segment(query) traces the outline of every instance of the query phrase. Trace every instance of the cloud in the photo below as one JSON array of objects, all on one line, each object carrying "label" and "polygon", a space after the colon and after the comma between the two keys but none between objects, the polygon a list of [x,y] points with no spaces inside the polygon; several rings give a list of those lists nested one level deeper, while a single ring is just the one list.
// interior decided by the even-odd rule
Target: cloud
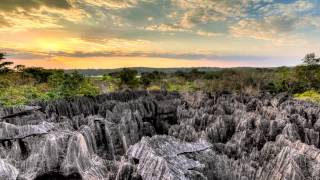
[{"label": "cloud", "polygon": [[176,6],[180,8],[185,11],[181,19],[181,24],[185,27],[191,27],[194,25],[201,23],[206,23],[212,21],[222,21],[228,18],[238,18],[246,16],[247,12],[247,8],[249,5],[250,0],[246,1],[240,0],[233,1],[225,0],[204,0],[206,1],[198,0],[173,0]]},{"label": "cloud", "polygon": [[145,30],[152,31],[170,32],[187,32],[187,30],[180,27],[179,25],[175,24],[158,24],[160,25],[155,25],[147,26],[145,29]]},{"label": "cloud", "polygon": [[264,18],[270,16],[295,16],[297,17],[305,15],[303,13],[311,12],[315,8],[315,4],[310,1],[302,0],[298,0],[290,2],[278,2],[271,0],[232,0],[234,1],[226,0],[171,0],[179,9],[185,12],[181,15],[179,24],[184,28],[191,28],[200,24],[206,24],[210,22],[235,22],[250,18],[258,19]]},{"label": "cloud", "polygon": [[106,38],[94,39],[80,38],[76,36],[73,37],[71,33],[63,31],[58,33],[55,31],[41,32],[43,31],[39,30],[35,32],[24,32],[0,33],[0,49],[8,49],[8,47],[12,47],[11,48],[10,52],[31,52],[38,55],[45,55],[49,54],[57,55],[65,53],[66,54],[75,54],[81,52],[86,54],[97,53],[95,52],[104,53],[112,53],[127,54],[138,52],[148,52],[157,51],[155,44],[149,41],[136,39],[137,40],[132,40],[116,38]]},{"label": "cloud", "polygon": [[278,42],[278,43],[286,41],[293,37],[290,33],[299,28],[299,22],[296,17],[292,16],[270,16],[259,20],[255,19],[247,19],[241,20],[234,25],[230,27],[230,33],[236,37],[248,37],[260,40],[269,40],[274,42]]},{"label": "cloud", "polygon": [[304,26],[304,28],[317,29],[319,30],[320,28],[320,17],[318,16],[319,17],[311,16],[304,16],[306,17],[302,17],[299,25],[303,28]]},{"label": "cloud", "polygon": [[209,32],[201,30],[199,30],[195,32],[197,33],[195,34],[202,36],[207,36],[211,37],[223,35],[221,33],[217,33]]},{"label": "cloud", "polygon": [[181,27],[186,28],[192,28],[193,26],[202,22],[205,22],[206,17],[207,17],[204,13],[203,9],[197,9],[195,10],[189,11],[185,13],[181,19],[180,23]]},{"label": "cloud", "polygon": [[112,57],[139,57],[162,58],[178,59],[193,60],[197,60],[201,59],[206,60],[229,60],[240,61],[245,60],[249,61],[260,60],[265,60],[270,59],[270,57],[261,55],[260,56],[256,55],[244,55],[238,54],[224,55],[220,55],[213,53],[198,52],[186,53],[162,52],[148,52],[138,51],[126,52],[113,50],[107,51],[93,51],[89,52],[85,51],[77,51],[71,52],[59,51],[46,53],[42,52],[24,51],[14,49],[6,48],[5,51],[9,53],[9,58],[29,60],[32,59],[46,59],[56,57],[84,58],[89,58]]},{"label": "cloud", "polygon": [[7,27],[11,27],[11,29],[5,28],[0,29],[0,31],[21,31],[29,29],[59,28],[64,28],[62,21],[67,22],[79,22],[82,18],[88,16],[82,9],[72,8],[74,0],[32,0],[28,1],[20,0],[4,0],[4,2],[1,2],[0,11],[0,18],[5,17]]},{"label": "cloud", "polygon": [[10,25],[10,24],[4,17],[0,15],[0,28],[3,27],[9,27]]},{"label": "cloud", "polygon": [[89,28],[102,27],[106,28],[111,26],[116,27],[123,27],[128,26],[128,23],[123,21],[123,18],[115,12],[110,11],[132,7],[139,2],[136,0],[27,0],[1,0],[0,11],[0,16],[6,17],[6,21],[15,31],[19,31],[29,29],[60,28],[74,30],[74,27],[85,27]]},{"label": "cloud", "polygon": [[298,0],[292,3],[271,3],[264,6],[260,6],[260,7],[258,10],[258,12],[265,16],[273,16],[277,15],[284,16],[293,15],[297,15],[298,13],[307,12],[313,9],[315,6],[312,2],[304,0]]},{"label": "cloud", "polygon": [[36,59],[45,59],[55,57],[47,53],[31,52],[33,51],[20,50],[8,48],[3,48],[2,51],[7,53],[7,59],[9,60],[14,58],[15,59],[29,60]]},{"label": "cloud", "polygon": [[[30,51],[38,55],[63,56],[148,56],[180,58],[216,58],[213,53],[196,53],[196,49],[201,49],[210,52],[214,49],[225,54],[241,52],[248,54],[259,54],[259,48],[269,45],[273,47],[281,43],[285,47],[295,43],[316,41],[316,34],[320,29],[320,21],[319,14],[315,11],[317,7],[315,1],[307,0],[282,1],[268,0],[0,0],[0,47],[12,47],[13,49]],[[269,54],[274,53],[276,48],[270,48]],[[52,31],[52,33],[42,33],[47,31]],[[180,52],[190,52],[184,55]],[[66,32],[62,35],[58,32]]]},{"label": "cloud", "polygon": [[67,9],[71,8],[71,4],[66,0],[1,0],[0,12],[1,11],[14,11],[20,8],[25,10],[38,9],[43,6],[50,7],[50,8]]},{"label": "cloud", "polygon": [[133,7],[137,5],[139,1],[137,0],[84,0],[84,4],[85,3],[95,6],[107,8],[114,9],[119,9]]},{"label": "cloud", "polygon": [[194,30],[183,28],[179,25],[175,24],[161,24],[157,25],[153,25],[145,27],[144,29],[148,31],[168,32],[185,32],[198,35],[201,36],[212,37],[222,35],[221,33],[210,32],[201,30]]}]

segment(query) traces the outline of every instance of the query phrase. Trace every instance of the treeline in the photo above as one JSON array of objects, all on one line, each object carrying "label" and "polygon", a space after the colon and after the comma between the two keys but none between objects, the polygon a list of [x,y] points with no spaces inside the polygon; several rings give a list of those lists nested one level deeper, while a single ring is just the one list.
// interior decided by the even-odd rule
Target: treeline
[{"label": "treeline", "polygon": [[93,96],[99,94],[99,90],[97,86],[88,78],[83,76],[76,72],[70,73],[66,73],[62,70],[51,70],[45,69],[38,67],[26,67],[22,65],[17,65],[11,68],[13,63],[5,61],[5,55],[0,52],[0,105],[10,106],[29,103],[33,101],[48,100],[61,98],[65,98],[75,96]]},{"label": "treeline", "polygon": [[177,71],[174,73],[165,73],[157,71],[143,73],[139,74],[135,69],[123,69],[122,71],[111,73],[104,75],[104,80],[118,84],[118,89],[128,88],[131,89],[161,89],[183,91],[194,91],[199,90],[211,92],[220,91],[227,91],[241,93],[255,93],[268,92],[274,94],[284,92],[292,93],[292,94],[305,92],[309,90],[320,91],[320,59],[316,57],[314,53],[306,55],[302,60],[302,64],[294,67],[262,68],[233,68],[207,72],[196,69],[192,69],[189,71]]},{"label": "treeline", "polygon": [[[96,76],[96,77],[111,73],[123,71],[123,68],[117,68],[115,69],[72,69],[64,70],[66,73],[70,73],[76,71],[81,74],[85,76]],[[190,71],[190,68],[157,68],[139,67],[132,67],[131,70],[136,70],[139,74],[144,73],[151,73],[155,71],[162,72],[167,74],[171,74],[176,72],[177,71],[187,72]],[[214,71],[218,71],[222,69],[223,68],[211,67],[198,67],[200,68],[196,68],[200,71],[209,72]]]},{"label": "treeline", "polygon": [[314,53],[308,54],[302,59],[302,64],[298,66],[294,67],[264,68],[237,68],[223,69],[215,71],[208,71],[196,68],[187,70],[184,69],[173,72],[167,73],[155,70],[151,71],[139,72],[135,69],[129,68],[125,68],[118,71],[108,73],[100,77],[90,77],[82,75],[75,71],[66,73],[62,70],[50,70],[37,67],[27,67],[20,65],[13,66],[11,62],[5,61],[5,55],[0,53],[0,105],[10,106],[29,103],[33,101],[47,100],[77,96],[93,96],[102,93],[130,89],[137,90],[155,90],[178,91],[198,91],[198,90],[210,92],[225,91],[238,93],[257,94],[264,92],[275,94],[283,92],[294,94],[299,97],[309,96],[314,96],[310,99],[320,99],[319,90],[320,92],[320,59]]}]

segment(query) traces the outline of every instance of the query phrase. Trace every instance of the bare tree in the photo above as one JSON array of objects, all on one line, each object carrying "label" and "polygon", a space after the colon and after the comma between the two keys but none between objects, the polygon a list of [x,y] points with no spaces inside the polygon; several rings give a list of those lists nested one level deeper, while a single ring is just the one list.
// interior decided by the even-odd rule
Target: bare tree
[{"label": "bare tree", "polygon": [[315,53],[308,53],[310,54],[306,54],[304,58],[302,60],[305,64],[310,65],[316,65],[320,63],[320,58],[316,58],[316,57]]},{"label": "bare tree", "polygon": [[13,62],[3,61],[5,58],[6,60],[5,55],[4,53],[0,53],[0,73],[4,73],[10,71],[10,70],[9,66],[13,64]]}]

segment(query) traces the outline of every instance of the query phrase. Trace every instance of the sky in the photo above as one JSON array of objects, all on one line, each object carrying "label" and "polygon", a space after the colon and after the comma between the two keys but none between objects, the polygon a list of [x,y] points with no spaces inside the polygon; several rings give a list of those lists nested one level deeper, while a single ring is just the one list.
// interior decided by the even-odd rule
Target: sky
[{"label": "sky", "polygon": [[224,67],[254,66],[259,67],[290,66],[299,64],[306,53],[314,52],[320,54],[320,0],[0,0],[0,52],[7,52],[7,58],[15,63],[30,66],[38,66],[46,68],[80,69],[95,68],[146,67]]}]

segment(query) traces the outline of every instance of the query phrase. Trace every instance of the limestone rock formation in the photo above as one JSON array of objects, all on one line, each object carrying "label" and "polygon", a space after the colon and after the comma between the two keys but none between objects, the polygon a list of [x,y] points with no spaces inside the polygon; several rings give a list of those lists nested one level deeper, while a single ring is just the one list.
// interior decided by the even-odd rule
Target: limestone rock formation
[{"label": "limestone rock formation", "polygon": [[80,97],[49,102],[37,102],[29,105],[12,108],[0,108],[0,179],[6,180],[17,179],[21,180],[44,179],[66,179],[137,180],[173,180],[178,179],[183,180],[194,179],[223,180],[227,179],[260,180],[276,179],[281,180],[320,179],[320,106],[312,103],[294,100],[286,94],[273,95],[267,94],[256,96],[222,93],[208,94],[200,92],[192,93],[174,93],[162,92],[129,91],[102,95],[95,97]]},{"label": "limestone rock formation", "polygon": [[138,173],[145,179],[150,179],[159,180],[164,179],[181,180],[198,177],[196,176],[202,177],[205,179],[201,173],[195,170],[205,167],[199,162],[192,159],[188,158],[183,154],[204,151],[210,148],[210,144],[206,142],[202,142],[190,143],[182,142],[172,137],[168,136],[154,136],[151,138],[147,137],[143,137],[140,142],[130,147],[131,148],[127,151],[128,156],[132,158],[138,162]]}]

